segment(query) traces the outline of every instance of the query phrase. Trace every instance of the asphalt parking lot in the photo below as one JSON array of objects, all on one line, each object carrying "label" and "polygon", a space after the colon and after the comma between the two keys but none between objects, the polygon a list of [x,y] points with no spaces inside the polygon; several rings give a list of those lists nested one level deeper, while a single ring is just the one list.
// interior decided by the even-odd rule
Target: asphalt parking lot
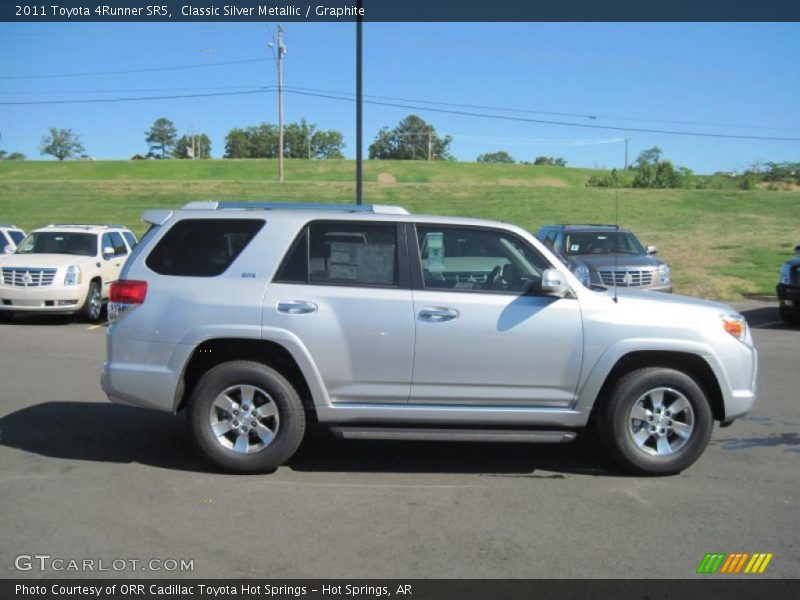
[{"label": "asphalt parking lot", "polygon": [[192,572],[146,572],[126,565],[119,576],[384,578],[437,577],[525,578],[530,577],[692,577],[706,552],[769,552],[775,554],[763,577],[797,577],[800,565],[798,502],[800,495],[800,329],[780,325],[776,309],[764,302],[736,306],[749,318],[760,354],[760,399],[754,414],[726,429],[716,428],[710,446],[698,463],[677,477],[642,478],[623,475],[598,452],[589,436],[565,446],[370,442],[343,442],[321,438],[308,442],[289,465],[268,476],[233,476],[213,472],[193,448],[183,418],[109,404],[99,386],[99,370],[105,354],[105,329],[59,319],[27,318],[0,326],[0,577],[107,576],[113,573],[15,569],[15,556],[37,554],[66,559],[140,560],[159,559],[194,560]]}]

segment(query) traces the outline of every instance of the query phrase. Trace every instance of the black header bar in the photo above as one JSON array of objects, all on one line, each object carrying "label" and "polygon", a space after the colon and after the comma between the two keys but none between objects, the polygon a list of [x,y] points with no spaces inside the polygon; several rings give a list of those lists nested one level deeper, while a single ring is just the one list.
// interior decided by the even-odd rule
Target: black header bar
[{"label": "black header bar", "polygon": [[0,5],[0,22],[258,22],[271,21],[294,22],[354,22],[361,11],[364,22],[680,22],[763,22],[800,21],[800,2],[793,0],[675,0],[668,2],[644,2],[637,0],[365,0],[360,3],[355,0],[216,0],[175,1],[171,0],[41,0],[37,3],[14,0]]}]

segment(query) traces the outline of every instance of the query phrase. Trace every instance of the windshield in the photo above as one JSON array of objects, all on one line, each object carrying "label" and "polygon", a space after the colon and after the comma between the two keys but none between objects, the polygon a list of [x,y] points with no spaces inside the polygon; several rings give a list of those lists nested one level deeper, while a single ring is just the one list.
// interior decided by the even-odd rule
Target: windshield
[{"label": "windshield", "polygon": [[620,253],[642,255],[647,253],[633,234],[629,232],[582,232],[578,233],[567,233],[565,243],[566,255],[583,255]]},{"label": "windshield", "polygon": [[88,233],[56,232],[36,232],[30,234],[17,249],[16,254],[63,254],[87,256],[95,256],[97,252],[97,235]]}]

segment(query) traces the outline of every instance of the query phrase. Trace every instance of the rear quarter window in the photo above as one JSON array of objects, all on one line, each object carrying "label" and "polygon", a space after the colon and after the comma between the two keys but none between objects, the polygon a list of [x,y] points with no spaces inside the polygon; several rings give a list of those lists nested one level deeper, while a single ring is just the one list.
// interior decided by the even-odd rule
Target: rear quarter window
[{"label": "rear quarter window", "polygon": [[145,261],[148,268],[161,275],[204,277],[212,277],[223,274],[265,224],[265,220],[253,219],[187,219],[178,222],[160,239]]}]

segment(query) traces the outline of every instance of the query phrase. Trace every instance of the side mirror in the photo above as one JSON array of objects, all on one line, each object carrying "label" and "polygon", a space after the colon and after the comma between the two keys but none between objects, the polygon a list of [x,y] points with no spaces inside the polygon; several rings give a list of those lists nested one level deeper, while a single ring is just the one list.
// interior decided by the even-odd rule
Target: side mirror
[{"label": "side mirror", "polygon": [[111,247],[103,247],[102,252],[104,259],[108,259],[114,256],[115,252],[113,248]]},{"label": "side mirror", "polygon": [[545,269],[542,274],[541,287],[542,294],[560,297],[566,296],[570,289],[563,275],[559,270],[553,269]]},{"label": "side mirror", "polygon": [[657,246],[650,245],[646,247],[646,252],[648,255],[652,255],[657,254],[658,251]]},{"label": "side mirror", "polygon": [[4,247],[4,253],[7,254],[13,254],[15,251],[15,247],[10,244],[9,244]]}]

